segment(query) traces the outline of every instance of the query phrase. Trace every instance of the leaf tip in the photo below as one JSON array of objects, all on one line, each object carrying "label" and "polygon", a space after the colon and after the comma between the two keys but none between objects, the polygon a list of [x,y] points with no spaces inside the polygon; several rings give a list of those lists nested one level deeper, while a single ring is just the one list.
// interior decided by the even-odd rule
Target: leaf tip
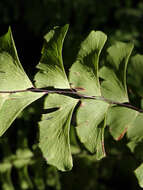
[{"label": "leaf tip", "polygon": [[8,27],[8,32],[11,33],[12,33],[11,26]]}]

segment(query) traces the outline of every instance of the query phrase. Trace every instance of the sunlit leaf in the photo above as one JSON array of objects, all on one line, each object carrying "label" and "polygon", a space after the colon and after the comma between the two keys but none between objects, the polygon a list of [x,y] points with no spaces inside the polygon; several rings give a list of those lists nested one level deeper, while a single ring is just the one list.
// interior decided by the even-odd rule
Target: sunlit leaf
[{"label": "sunlit leaf", "polygon": [[50,86],[57,88],[69,88],[69,86],[67,78],[64,70],[62,58],[62,48],[64,39],[68,29],[68,25],[63,26],[65,27],[56,27],[47,34],[45,36],[45,40],[44,45],[42,51],[42,56],[38,65],[37,66],[37,67],[39,70],[35,77],[36,82],[35,85],[40,88]]},{"label": "sunlit leaf", "polygon": [[129,140],[128,146],[131,150],[133,153],[135,150],[135,148],[138,144],[139,143],[143,140],[143,126],[142,128],[143,124],[143,113],[138,113],[134,121],[130,127],[127,132],[127,137]]},{"label": "sunlit leaf", "polygon": [[58,109],[57,111],[47,114],[43,115],[42,120],[39,124],[40,126],[40,143],[39,145],[42,151],[44,156],[48,163],[58,167],[58,169],[65,171],[66,170],[70,170],[72,167],[72,159],[70,147],[69,130],[70,132],[70,124],[73,110],[77,102],[78,101],[72,98],[63,96],[64,95],[60,95],[54,94],[56,95],[49,95],[46,100],[44,108],[47,109],[57,107]]},{"label": "sunlit leaf", "polygon": [[[51,94],[46,98],[44,108],[47,113],[43,115],[42,120],[39,124],[40,128],[40,141],[39,145],[42,151],[44,157],[48,163],[55,166],[62,171],[69,170],[72,168],[72,159],[70,147],[69,130],[70,132],[70,123],[72,115],[73,110],[78,100],[72,98],[61,95],[55,94]],[[39,70],[35,77],[37,87],[47,87],[51,86],[55,88],[71,89],[65,73],[63,65],[62,56],[62,47],[64,39],[68,28],[68,24],[63,27],[56,27],[45,36],[45,43],[42,52],[42,56],[39,64],[37,67]],[[50,113],[48,113],[52,111],[52,108],[57,108],[57,111]]]},{"label": "sunlit leaf", "polygon": [[[107,38],[105,34],[101,32],[97,31],[98,32],[92,31],[89,35],[81,45],[81,48],[78,54],[76,62],[73,65],[70,70],[70,81],[72,84],[73,88],[79,87],[86,90],[80,93],[92,96],[101,96],[100,87],[98,76],[98,68],[99,56]],[[96,151],[96,156],[98,160],[105,156],[104,143],[104,128],[106,124],[104,121],[105,117],[109,104],[105,102],[97,100],[87,100],[83,99],[82,101],[81,99],[81,104],[77,111],[76,117],[77,119],[77,126],[76,128],[78,136],[80,140],[90,152],[95,153]]]},{"label": "sunlit leaf", "polygon": [[128,72],[129,74],[128,81],[131,87],[133,87],[133,90],[137,93],[142,97],[143,95],[143,90],[142,86],[143,76],[142,72],[143,70],[143,55],[138,54],[136,55],[133,57],[132,56],[131,62],[129,66]]},{"label": "sunlit leaf", "polygon": [[0,109],[0,135],[4,135],[3,134],[9,127],[21,111],[27,106],[31,103],[39,98],[44,94],[42,93],[25,92],[23,93],[18,93],[9,95],[7,99],[5,101]]},{"label": "sunlit leaf", "polygon": [[119,140],[121,140],[124,135],[127,131],[129,127],[131,127],[132,124],[136,118],[136,117],[138,114],[138,112],[132,109],[126,108],[127,107],[114,106],[116,107],[111,107],[108,112],[107,119],[107,124],[108,124],[110,128],[110,132],[114,138],[114,139]]},{"label": "sunlit leaf", "polygon": [[[8,32],[8,33],[1,37],[0,40],[0,91],[4,91],[25,90],[34,86],[32,84],[31,82],[24,71],[19,61],[16,50],[12,35],[10,28]],[[17,93],[13,94],[9,93],[0,93],[0,136],[8,129],[11,124],[22,110],[31,103],[39,98],[43,95],[43,93],[21,92],[22,93]]]},{"label": "sunlit leaf", "polygon": [[126,72],[128,60],[131,54],[133,48],[133,44],[130,43],[116,42],[115,45],[114,45],[109,48],[108,49],[108,57],[106,66],[103,66],[100,71],[100,76],[103,80],[101,85],[102,89],[102,95],[107,98],[114,101],[123,102],[128,102],[128,97],[126,83]]},{"label": "sunlit leaf", "polygon": [[81,93],[88,95],[100,96],[101,94],[100,90],[100,86],[98,78],[98,68],[99,56],[102,49],[107,39],[107,36],[103,33],[99,31],[95,32],[96,31],[92,31],[84,41],[82,42],[80,50],[77,57],[76,61],[73,65],[70,70],[70,81],[72,85],[74,88],[79,87],[86,89],[82,92],[81,90]]},{"label": "sunlit leaf", "polygon": [[8,31],[4,36],[0,37],[0,91],[9,90],[7,91],[16,90],[23,90],[27,88],[29,88],[33,86],[31,82],[23,69],[18,57],[16,49],[10,27]]},{"label": "sunlit leaf", "polygon": [[[115,44],[108,48],[107,52],[108,52],[107,62],[105,64],[100,70],[100,76],[103,80],[101,84],[101,91],[103,96],[109,100],[111,100],[111,104],[116,102],[129,102],[128,97],[126,81],[126,73],[128,61],[131,54],[133,48],[133,44],[129,43],[117,42]],[[107,117],[107,124],[109,125],[110,131],[112,135],[116,140],[120,140],[124,135],[136,117],[137,113],[136,111],[125,107],[117,106],[111,106],[108,112]]]}]

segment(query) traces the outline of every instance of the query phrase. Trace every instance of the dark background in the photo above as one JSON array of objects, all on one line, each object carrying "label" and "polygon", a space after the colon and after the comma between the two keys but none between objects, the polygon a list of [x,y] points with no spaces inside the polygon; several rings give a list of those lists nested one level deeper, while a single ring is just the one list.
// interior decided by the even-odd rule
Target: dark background
[{"label": "dark background", "polygon": [[[143,49],[143,2],[138,0],[116,0],[112,1],[106,0],[0,0],[0,36],[7,32],[9,26],[11,26],[19,57],[26,72],[32,79],[36,71],[35,67],[38,63],[40,58],[40,54],[43,42],[43,35],[55,26],[60,26],[69,23],[70,27],[64,44],[63,53],[64,64],[67,71],[75,59],[80,43],[91,30],[100,30],[104,32],[108,35],[108,40],[107,44],[111,44],[114,40],[129,41],[134,42],[135,47],[134,52],[142,53]],[[125,189],[136,190],[141,189],[138,184],[136,178],[132,171],[140,164],[140,160],[134,157],[125,145],[126,137],[120,142],[115,142],[106,130],[105,137],[105,145],[108,157],[99,162],[94,159],[94,155],[90,155],[87,151],[81,148],[80,153],[74,155],[74,166],[72,171],[63,173],[56,170],[54,167],[46,165],[37,146],[38,140],[38,130],[37,123],[40,119],[42,101],[38,101],[27,108],[12,125],[11,127],[0,140],[0,158],[1,164],[6,163],[11,163],[11,168],[3,171],[0,168],[0,189],[9,190],[18,189],[27,189],[48,190],[46,189],[67,190],[114,190]],[[22,149],[33,152],[33,157],[26,163],[20,162],[24,164],[20,167],[13,164],[13,160],[17,157],[17,151]],[[76,144],[78,139],[71,138],[72,143]]]}]

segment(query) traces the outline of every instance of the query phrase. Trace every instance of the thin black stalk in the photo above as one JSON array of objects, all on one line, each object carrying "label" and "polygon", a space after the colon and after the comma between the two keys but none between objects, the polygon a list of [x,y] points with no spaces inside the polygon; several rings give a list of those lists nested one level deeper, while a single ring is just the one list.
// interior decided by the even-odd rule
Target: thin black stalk
[{"label": "thin black stalk", "polygon": [[6,91],[0,91],[0,93],[8,93],[13,94],[13,93],[30,92],[36,92],[38,93],[43,92],[45,94],[53,93],[65,95],[74,95],[77,97],[75,98],[82,99],[92,99],[104,101],[110,104],[120,105],[120,106],[132,109],[141,113],[143,113],[143,110],[136,107],[128,103],[122,103],[108,99],[101,96],[91,96],[79,93],[78,91],[73,89],[74,90],[70,89],[53,89],[55,88],[48,90],[50,89],[34,88],[27,88],[29,89],[22,90]]}]

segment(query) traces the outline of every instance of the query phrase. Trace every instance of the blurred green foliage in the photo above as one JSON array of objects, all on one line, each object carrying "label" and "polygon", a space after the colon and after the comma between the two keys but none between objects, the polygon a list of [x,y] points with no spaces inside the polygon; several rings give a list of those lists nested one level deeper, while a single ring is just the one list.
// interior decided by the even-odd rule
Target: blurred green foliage
[{"label": "blurred green foliage", "polygon": [[[62,190],[66,189],[71,190],[92,190],[96,189],[101,190],[118,190],[124,187],[124,189],[136,190],[141,189],[132,171],[140,164],[140,159],[134,157],[127,147],[124,146],[126,141],[125,137],[121,142],[115,142],[106,130],[105,135],[105,145],[107,153],[107,158],[97,162],[93,155],[89,154],[81,145],[77,145],[78,140],[72,127],[71,138],[72,150],[74,157],[74,167],[72,171],[63,173],[58,171],[53,167],[46,164],[37,145],[38,143],[38,130],[37,123],[40,119],[40,115],[42,112],[42,105],[41,100],[30,106],[24,111],[0,140],[0,189],[5,190],[33,189],[36,190]],[[143,50],[143,2],[140,0],[128,0],[124,1],[118,0],[111,1],[105,0],[55,0],[21,0],[17,1],[11,0],[0,0],[0,34],[4,34],[7,30],[8,26],[11,25],[20,59],[27,73],[32,79],[35,72],[33,68],[39,62],[41,48],[43,43],[42,36],[46,33],[55,25],[62,25],[68,23],[70,24],[70,30],[64,45],[64,61],[67,71],[75,59],[76,54],[80,43],[91,29],[100,30],[106,33],[109,37],[108,44],[116,40],[127,41],[133,41],[135,45],[135,50],[140,54]],[[131,98],[134,103],[139,102],[132,94]]]}]

